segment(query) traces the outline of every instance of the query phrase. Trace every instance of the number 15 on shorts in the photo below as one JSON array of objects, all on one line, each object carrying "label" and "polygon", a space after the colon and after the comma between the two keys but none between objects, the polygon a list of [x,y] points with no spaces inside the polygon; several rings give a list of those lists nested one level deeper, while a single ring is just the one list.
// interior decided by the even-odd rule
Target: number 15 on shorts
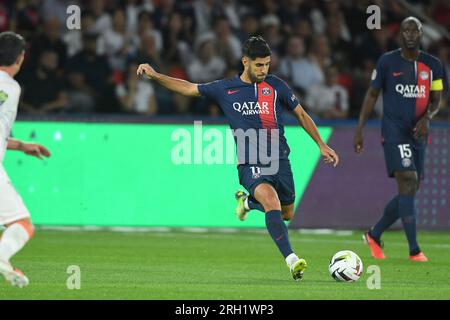
[{"label": "number 15 on shorts", "polygon": [[402,159],[405,158],[410,158],[412,157],[412,153],[411,149],[410,144],[402,144],[398,145],[398,147],[400,150],[400,154]]}]

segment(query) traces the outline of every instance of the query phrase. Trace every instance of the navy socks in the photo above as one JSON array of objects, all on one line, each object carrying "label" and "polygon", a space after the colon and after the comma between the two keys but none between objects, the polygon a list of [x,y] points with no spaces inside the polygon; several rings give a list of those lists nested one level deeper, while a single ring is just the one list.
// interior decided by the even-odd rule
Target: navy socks
[{"label": "navy socks", "polygon": [[293,253],[288,236],[288,230],[282,218],[282,212],[279,210],[270,210],[265,215],[266,226],[269,233],[280,251],[285,258]]},{"label": "navy socks", "polygon": [[414,203],[415,196],[400,195],[398,196],[399,208],[399,213],[408,242],[409,245],[410,255],[414,255],[420,252],[419,246],[417,242],[416,233],[416,217]]},{"label": "navy socks", "polygon": [[389,228],[399,217],[399,204],[398,200],[399,196],[395,196],[386,206],[382,218],[378,222],[369,232],[370,236],[379,242],[381,236],[383,232]]}]

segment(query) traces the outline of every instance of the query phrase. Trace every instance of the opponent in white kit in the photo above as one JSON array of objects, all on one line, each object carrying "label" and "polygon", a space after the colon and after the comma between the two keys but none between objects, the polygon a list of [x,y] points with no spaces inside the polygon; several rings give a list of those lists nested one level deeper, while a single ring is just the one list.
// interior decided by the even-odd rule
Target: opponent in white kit
[{"label": "opponent in white kit", "polygon": [[24,247],[33,234],[34,230],[29,213],[20,197],[12,185],[2,165],[3,160],[6,149],[17,150],[42,159],[42,155],[49,158],[50,152],[43,146],[10,138],[10,132],[16,117],[21,88],[13,78],[19,71],[24,60],[25,48],[25,41],[23,37],[12,32],[2,32],[0,36],[0,225],[7,227],[0,238],[0,272],[8,282],[17,287],[25,287],[29,282],[28,278],[18,269],[11,266],[10,261],[11,257]]}]

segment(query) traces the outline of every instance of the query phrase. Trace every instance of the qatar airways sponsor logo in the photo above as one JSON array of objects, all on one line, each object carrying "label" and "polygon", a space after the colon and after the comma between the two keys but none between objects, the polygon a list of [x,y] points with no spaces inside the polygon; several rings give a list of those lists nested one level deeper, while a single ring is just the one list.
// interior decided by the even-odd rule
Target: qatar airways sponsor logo
[{"label": "qatar airways sponsor logo", "polygon": [[269,110],[269,106],[268,102],[263,101],[262,103],[251,101],[247,102],[243,102],[243,103],[238,102],[234,102],[233,105],[234,110],[235,110],[243,115],[243,116],[248,115],[270,114]]},{"label": "qatar airways sponsor logo", "polygon": [[425,98],[426,96],[426,86],[424,85],[408,85],[398,84],[395,86],[395,90],[399,93],[405,98]]}]

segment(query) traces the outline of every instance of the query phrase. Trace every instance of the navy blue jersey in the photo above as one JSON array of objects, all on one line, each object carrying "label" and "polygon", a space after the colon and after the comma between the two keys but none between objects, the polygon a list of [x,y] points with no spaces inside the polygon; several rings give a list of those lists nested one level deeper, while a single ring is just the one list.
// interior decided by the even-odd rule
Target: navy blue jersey
[{"label": "navy blue jersey", "polygon": [[426,111],[430,95],[430,91],[443,89],[442,83],[443,73],[442,63],[436,57],[421,51],[416,61],[411,61],[404,59],[401,55],[401,48],[381,55],[377,63],[376,68],[373,72],[372,77],[371,87],[383,90],[383,97],[382,137],[385,142],[396,143],[416,142],[413,136],[413,130],[416,123],[424,114]]},{"label": "navy blue jersey", "polygon": [[[216,101],[223,111],[229,122],[231,129],[236,130],[241,129],[244,131],[255,128],[258,133],[258,143],[245,144],[245,159],[239,156],[238,163],[249,163],[249,152],[256,152],[259,156],[260,147],[259,138],[260,129],[266,129],[268,140],[270,136],[271,129],[278,129],[277,140],[279,144],[279,159],[287,159],[289,155],[290,150],[285,137],[283,124],[280,122],[283,106],[290,110],[294,110],[299,103],[297,98],[289,87],[284,81],[273,75],[268,75],[263,82],[250,84],[242,81],[239,75],[234,77],[198,85],[198,89],[201,95],[208,97]],[[238,145],[238,153],[243,146]],[[267,148],[270,154],[270,142]]]}]

